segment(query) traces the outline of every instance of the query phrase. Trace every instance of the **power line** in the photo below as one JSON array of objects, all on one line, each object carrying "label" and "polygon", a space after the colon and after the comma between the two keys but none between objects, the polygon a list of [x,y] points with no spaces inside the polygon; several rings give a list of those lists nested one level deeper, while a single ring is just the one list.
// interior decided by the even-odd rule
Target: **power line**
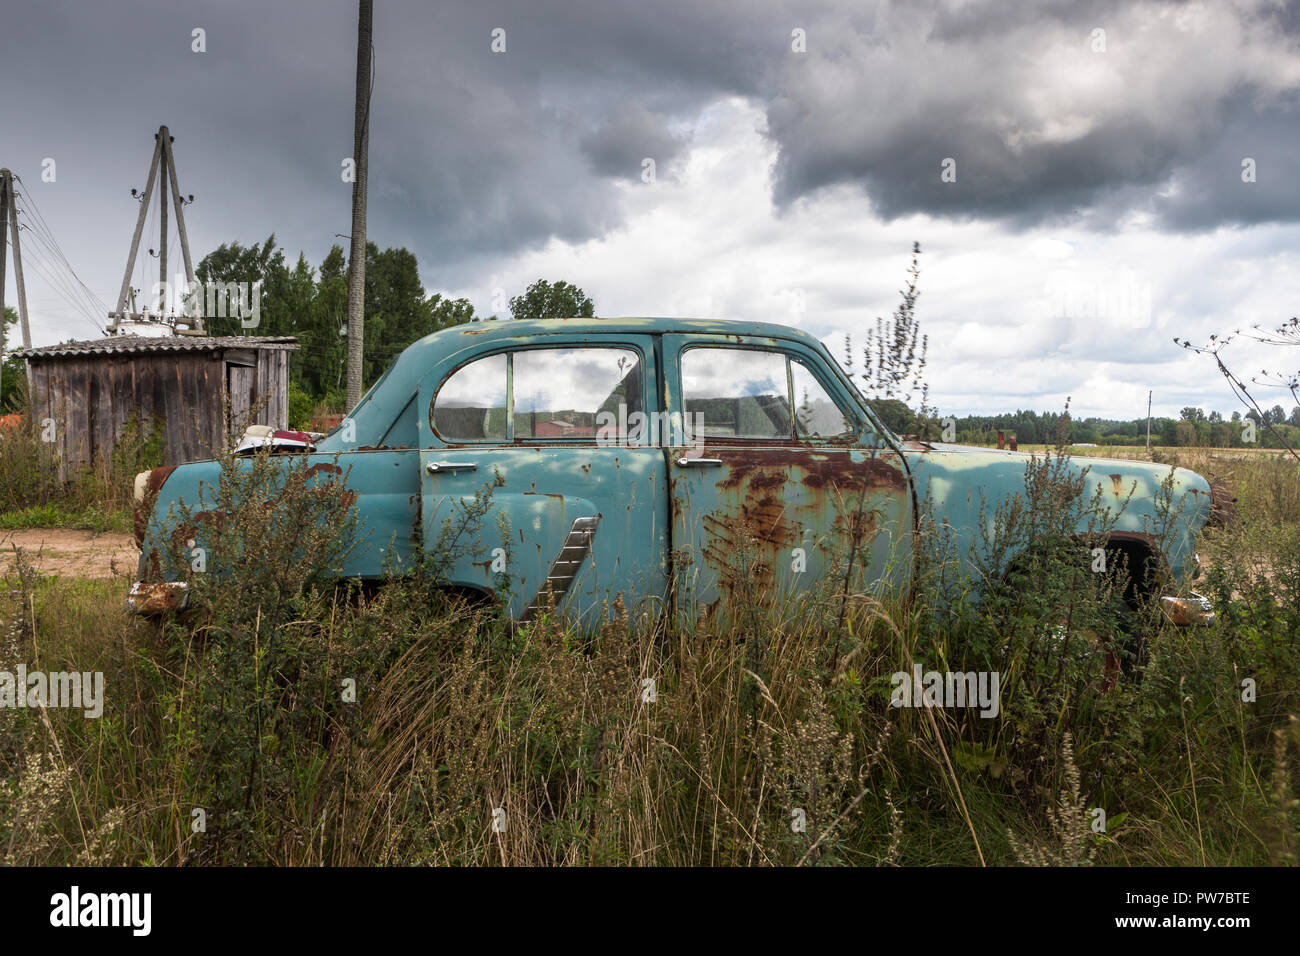
[{"label": "power line", "polygon": [[[59,244],[32,195],[27,193],[23,182],[23,189],[14,193],[23,197],[23,211],[26,221],[19,225],[49,257],[48,263],[39,254],[31,259],[44,280],[69,303],[79,310],[92,325],[103,335],[104,329],[95,317],[95,313],[103,304],[78,275]],[[22,183],[21,177],[14,177],[17,182]],[[31,252],[37,251],[35,245]]]},{"label": "power line", "polygon": [[[68,286],[66,277],[59,273],[56,267],[47,262],[38,245],[30,245],[24,258],[26,265],[30,265],[41,278],[70,305],[77,309],[83,317],[87,316],[84,304]],[[39,235],[29,230],[29,239],[40,240]],[[24,224],[19,228],[28,229]]]},{"label": "power line", "polygon": [[106,311],[106,303],[101,299],[81,280],[65,254],[44,217],[34,197],[26,192],[25,185],[20,177],[15,177],[24,187],[21,193],[26,203],[30,208],[30,213],[34,217],[31,221],[35,222],[49,239],[56,250],[60,259],[75,279],[78,285],[84,292],[91,304]]},{"label": "power line", "polygon": [[70,270],[59,261],[56,253],[51,249],[48,241],[41,233],[29,227],[30,223],[19,225],[29,234],[34,244],[28,247],[26,258],[51,288],[59,294],[64,301],[78,310],[88,321],[102,332],[102,327],[94,317],[93,304],[89,305],[74,283],[75,273],[69,278]]}]

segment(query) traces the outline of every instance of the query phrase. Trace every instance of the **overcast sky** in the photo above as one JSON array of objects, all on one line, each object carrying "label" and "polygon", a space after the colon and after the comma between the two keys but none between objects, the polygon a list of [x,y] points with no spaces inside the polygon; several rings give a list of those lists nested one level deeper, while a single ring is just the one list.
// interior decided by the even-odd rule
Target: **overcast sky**
[{"label": "overcast sky", "polygon": [[[1300,5],[1260,0],[1233,3],[943,2],[928,3],[584,0],[452,3],[376,0],[368,236],[415,252],[428,290],[468,298],[485,314],[540,276],[582,285],[602,315],[682,315],[763,320],[797,325],[823,338],[839,357],[844,332],[861,335],[895,307],[914,240],[923,244],[918,312],[929,338],[931,395],[946,414],[1059,408],[1069,394],[1075,416],[1139,417],[1153,388],[1157,414],[1194,404],[1229,412],[1235,406],[1212,362],[1180,351],[1171,340],[1289,319],[1300,287]],[[356,0],[169,0],[99,3],[46,1],[6,8],[0,46],[0,163],[14,170],[75,272],[108,307],[115,305],[137,209],[129,189],[143,188],[157,126],[170,125],[182,192],[197,197],[185,213],[196,260],[224,241],[259,242],[273,231],[292,259],[301,249],[315,265],[350,226],[350,191],[340,167],[352,151]],[[90,316],[64,296],[53,254],[29,230],[22,233],[35,345],[98,335]],[[1246,371],[1289,362],[1234,345],[1228,354]],[[44,160],[54,159],[54,182],[42,181]],[[504,30],[504,53],[492,50],[495,30]]]}]

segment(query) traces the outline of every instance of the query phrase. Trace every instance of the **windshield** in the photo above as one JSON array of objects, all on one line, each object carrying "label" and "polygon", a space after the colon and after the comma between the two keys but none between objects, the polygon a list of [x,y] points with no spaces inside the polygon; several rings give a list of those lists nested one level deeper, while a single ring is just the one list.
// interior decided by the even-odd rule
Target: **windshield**
[{"label": "windshield", "polygon": [[388,377],[397,363],[390,364],[376,381],[364,394],[358,402],[344,418],[327,433],[326,438],[331,437],[341,430],[350,419],[354,421],[359,412],[364,410],[378,390]]}]

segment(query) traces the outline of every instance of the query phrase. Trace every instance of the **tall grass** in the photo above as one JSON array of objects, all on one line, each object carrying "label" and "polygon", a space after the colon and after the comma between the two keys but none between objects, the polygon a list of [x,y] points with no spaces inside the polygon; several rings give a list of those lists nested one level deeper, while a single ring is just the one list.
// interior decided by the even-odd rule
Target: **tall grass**
[{"label": "tall grass", "polygon": [[43,441],[41,426],[26,414],[20,427],[0,430],[0,528],[59,527],[89,530],[127,532],[131,529],[132,480],[135,474],[161,463],[163,451],[162,428],[132,419],[110,454],[99,453],[93,462],[61,481],[51,442]]},{"label": "tall grass", "polygon": [[[1146,607],[1131,616],[1148,651],[1109,692],[1102,649],[1114,623],[1114,586],[1079,582],[1074,551],[1038,548],[1031,571],[979,589],[958,577],[939,530],[926,530],[915,601],[833,581],[799,598],[753,592],[732,612],[686,628],[655,605],[609,604],[598,630],[578,633],[554,613],[517,628],[445,591],[436,554],[424,573],[368,589],[335,586],[329,579],[352,535],[344,475],[296,473],[292,458],[228,467],[222,491],[231,519],[200,528],[214,552],[187,614],[155,626],[120,611],[122,584],[39,579],[21,560],[0,604],[8,625],[0,665],[104,671],[108,690],[102,719],[57,709],[0,710],[0,850],[14,863],[609,865],[1253,864],[1294,862],[1300,824],[1293,773],[1299,708],[1300,527],[1242,511],[1244,522],[1208,542],[1228,557],[1207,575],[1220,617],[1213,627],[1180,630]],[[1001,673],[999,713],[983,718],[975,708],[892,708],[893,675],[913,668]],[[1079,516],[1048,458],[1016,508],[1002,508],[982,553],[992,561],[1002,536],[1034,530],[1045,541]],[[1280,472],[1240,495],[1286,501],[1296,478]],[[172,558],[183,568],[188,538]]]}]

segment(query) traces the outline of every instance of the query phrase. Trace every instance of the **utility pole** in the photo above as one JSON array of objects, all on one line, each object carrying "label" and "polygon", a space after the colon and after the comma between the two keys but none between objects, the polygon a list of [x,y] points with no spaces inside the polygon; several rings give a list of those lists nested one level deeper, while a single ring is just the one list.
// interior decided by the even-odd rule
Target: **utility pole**
[{"label": "utility pole", "polygon": [[[0,244],[4,239],[4,228],[8,226],[13,252],[14,270],[18,301],[18,310],[24,350],[31,347],[30,329],[23,272],[17,212],[14,200],[13,179],[9,168],[0,169]],[[0,248],[0,317],[3,317],[5,288],[5,256]]]},{"label": "utility pole", "polygon": [[350,254],[347,334],[348,338],[346,402],[349,413],[361,399],[363,379],[364,305],[366,236],[368,126],[369,114],[373,8],[373,0],[359,0],[357,62],[354,116],[354,175],[352,195],[352,220]]},{"label": "utility pole", "polygon": [[[8,227],[9,210],[8,205],[9,187],[11,180],[11,172],[6,168],[0,170],[0,337],[3,333],[4,311],[4,303],[6,288],[6,273],[7,255],[5,237]],[[4,356],[0,355],[0,366]]]},{"label": "utility pole", "polygon": [[1150,437],[1151,415],[1152,392],[1149,389],[1148,404],[1147,429],[1146,446],[1147,453],[1150,454]]},{"label": "utility pole", "polygon": [[[163,194],[160,198],[160,221],[159,270],[160,281],[164,289],[168,288],[169,278],[167,270],[168,232],[168,202],[169,194],[167,172],[168,150],[164,144],[160,154],[160,174],[159,179]],[[167,137],[165,126],[160,128],[158,137],[161,144]],[[164,302],[163,309],[167,308]]]},{"label": "utility pole", "polygon": [[[108,314],[113,323],[107,328],[110,333],[118,332],[119,323],[143,320],[144,316],[136,311],[134,295],[130,283],[156,181],[161,191],[160,211],[159,275],[162,283],[169,284],[167,251],[169,222],[168,203],[172,203],[189,288],[195,287],[195,278],[183,213],[184,204],[193,201],[193,194],[183,198],[179,189],[172,146],[173,138],[164,124],[155,135],[155,146],[144,191],[140,199],[140,208],[130,247],[124,276],[115,311]],[[200,318],[193,331],[202,333],[202,322]]]},{"label": "utility pole", "polygon": [[[176,211],[176,224],[187,280],[192,285],[195,281],[195,277],[184,217],[182,210],[187,201],[192,203],[194,198],[191,193],[187,199],[183,200],[179,189],[174,157],[171,144],[174,140],[165,126],[160,128],[160,134],[166,134],[166,167]],[[202,331],[200,318],[199,331]],[[163,247],[165,253],[166,245],[165,241]]]},{"label": "utility pole", "polygon": [[7,254],[5,244],[5,235],[7,228],[9,214],[8,209],[8,200],[11,172],[7,169],[0,170],[0,385],[3,385],[3,363],[5,358],[3,345],[4,333],[4,303],[6,284],[6,268]]}]

